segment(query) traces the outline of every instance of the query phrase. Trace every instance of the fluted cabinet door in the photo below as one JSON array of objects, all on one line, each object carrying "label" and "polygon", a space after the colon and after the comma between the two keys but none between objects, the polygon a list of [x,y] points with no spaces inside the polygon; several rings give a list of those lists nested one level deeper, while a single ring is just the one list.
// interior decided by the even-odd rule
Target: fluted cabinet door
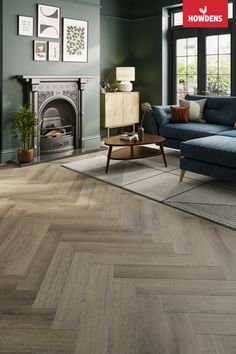
[{"label": "fluted cabinet door", "polygon": [[124,125],[138,123],[139,121],[139,93],[137,92],[130,92],[132,93],[128,93],[124,94],[123,101],[123,123]]},{"label": "fluted cabinet door", "polygon": [[113,93],[108,93],[106,94],[105,95],[105,107],[106,127],[114,127],[121,126],[123,123],[123,95],[118,93],[114,95]]},{"label": "fluted cabinet door", "polygon": [[132,125],[139,122],[139,92],[116,92],[114,93],[109,93],[101,94],[101,126],[105,128],[113,128],[125,126]]}]

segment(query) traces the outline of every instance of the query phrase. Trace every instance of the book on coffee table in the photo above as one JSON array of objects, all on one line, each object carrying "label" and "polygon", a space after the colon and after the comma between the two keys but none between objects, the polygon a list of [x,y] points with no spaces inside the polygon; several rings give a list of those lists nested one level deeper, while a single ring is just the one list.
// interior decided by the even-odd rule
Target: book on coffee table
[{"label": "book on coffee table", "polygon": [[129,134],[125,133],[125,134],[120,135],[120,139],[123,140],[131,141],[134,140],[138,140],[138,134],[136,133]]}]

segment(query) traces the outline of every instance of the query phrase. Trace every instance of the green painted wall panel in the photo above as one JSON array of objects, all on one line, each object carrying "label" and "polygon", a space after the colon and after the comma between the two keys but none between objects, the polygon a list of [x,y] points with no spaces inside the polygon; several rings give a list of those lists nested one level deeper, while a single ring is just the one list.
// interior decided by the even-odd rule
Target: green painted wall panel
[{"label": "green painted wall panel", "polygon": [[101,77],[102,79],[106,78],[113,82],[115,81],[115,70],[116,66],[130,65],[131,61],[131,40],[132,36],[131,29],[131,22],[128,20],[101,15],[101,39],[100,43],[101,47]]},{"label": "green painted wall panel", "polygon": [[101,0],[101,14],[106,15],[123,18],[130,19],[132,15],[132,0]]},{"label": "green painted wall panel", "polygon": [[137,21],[133,21],[132,26],[132,62],[136,69],[136,77],[135,86],[136,90],[140,92],[141,101],[149,101],[157,104],[161,103],[162,87],[162,53],[161,49],[162,37],[161,26],[162,20],[161,15],[153,18]]},{"label": "green painted wall panel", "polygon": [[[88,56],[88,63],[75,63],[57,62],[59,63],[33,61],[33,40],[38,37],[29,37],[17,36],[17,15],[33,16],[36,21],[36,8],[37,0],[3,0],[3,100],[2,115],[2,150],[9,150],[16,146],[9,135],[9,129],[8,129],[11,112],[16,109],[18,105],[22,103],[22,91],[21,86],[14,77],[17,75],[27,74],[38,75],[87,75],[96,77],[86,86],[85,103],[85,130],[84,132],[86,136],[98,136],[100,132],[99,107],[100,58],[100,7],[86,4],[85,2],[49,0],[44,0],[42,3],[61,7],[61,17],[88,20],[88,39],[89,43]],[[93,0],[94,4],[98,5],[99,0]],[[50,39],[44,39],[40,38],[40,40],[50,41]],[[62,44],[62,35],[60,41]]]}]

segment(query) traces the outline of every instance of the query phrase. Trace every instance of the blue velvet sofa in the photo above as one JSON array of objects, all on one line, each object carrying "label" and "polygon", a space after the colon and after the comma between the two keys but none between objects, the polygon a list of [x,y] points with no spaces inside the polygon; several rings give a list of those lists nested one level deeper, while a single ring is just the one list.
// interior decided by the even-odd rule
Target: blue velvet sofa
[{"label": "blue velvet sofa", "polygon": [[145,132],[152,134],[158,134],[166,138],[166,146],[181,150],[180,166],[181,172],[180,180],[182,181],[185,171],[195,172],[223,180],[236,182],[236,130],[235,126],[236,120],[236,97],[210,97],[195,95],[187,95],[184,99],[191,100],[198,100],[207,98],[203,113],[203,117],[206,123],[198,123],[194,122],[186,123],[171,123],[171,110],[170,106],[152,106],[152,110],[145,122]]}]

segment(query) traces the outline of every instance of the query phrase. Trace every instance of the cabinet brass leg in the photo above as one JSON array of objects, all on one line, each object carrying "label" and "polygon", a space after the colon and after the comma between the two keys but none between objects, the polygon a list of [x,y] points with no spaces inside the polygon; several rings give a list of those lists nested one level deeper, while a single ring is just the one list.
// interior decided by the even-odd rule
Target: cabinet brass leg
[{"label": "cabinet brass leg", "polygon": [[180,176],[179,181],[182,182],[186,171],[185,170],[181,170],[180,172]]}]

